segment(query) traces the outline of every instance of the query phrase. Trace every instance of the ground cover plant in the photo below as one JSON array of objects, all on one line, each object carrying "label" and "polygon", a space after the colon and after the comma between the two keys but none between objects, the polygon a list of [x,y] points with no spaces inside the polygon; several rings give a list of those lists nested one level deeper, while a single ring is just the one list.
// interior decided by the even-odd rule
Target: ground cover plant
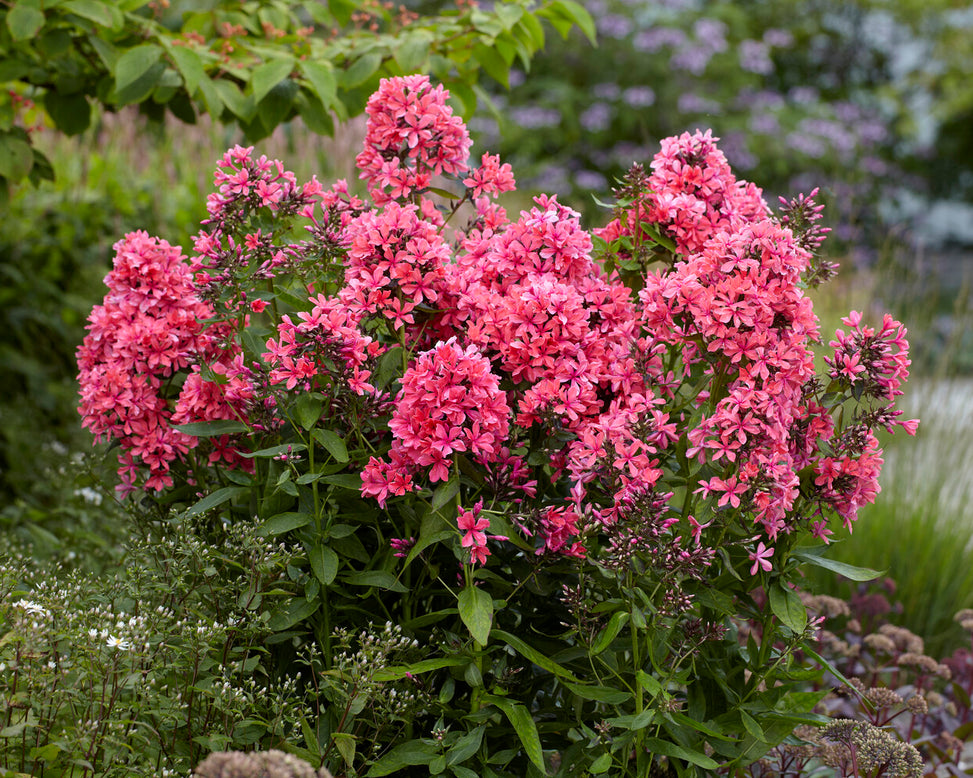
[{"label": "ground cover plant", "polygon": [[876,496],[882,459],[875,432],[917,428],[893,407],[909,367],[905,329],[888,315],[874,328],[852,311],[834,337],[824,373],[816,376],[811,345],[821,336],[806,290],[834,272],[816,253],[825,235],[813,195],[784,202],[773,215],[755,185],[737,180],[709,132],[666,139],[648,171],[636,164],[619,185],[612,221],[593,235],[581,228],[577,213],[546,195],[511,221],[496,198],[515,187],[512,170],[489,152],[470,165],[471,138],[440,87],[414,75],[384,80],[369,102],[365,147],[357,159],[369,198],[351,196],[346,183],[299,182],[279,163],[238,145],[222,158],[191,258],[163,240],[136,231],[119,241],[104,303],[93,310],[79,359],[84,425],[117,447],[119,487],[162,533],[202,516],[210,542],[257,517],[258,531],[294,555],[274,589],[246,600],[246,610],[271,632],[265,671],[277,681],[301,678],[293,693],[311,707],[295,738],[265,732],[260,745],[284,748],[337,775],[444,774],[466,776],[699,774],[744,769],[802,726],[823,722],[806,660],[815,628],[796,589],[806,565],[862,575],[827,558],[827,539]]}]

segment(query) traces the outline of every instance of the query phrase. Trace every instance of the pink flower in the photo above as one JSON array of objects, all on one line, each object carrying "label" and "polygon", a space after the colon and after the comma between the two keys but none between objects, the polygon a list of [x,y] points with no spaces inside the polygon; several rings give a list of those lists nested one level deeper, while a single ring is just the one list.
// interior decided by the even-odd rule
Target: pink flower
[{"label": "pink flower", "polygon": [[758,569],[769,572],[772,568],[772,564],[770,560],[774,551],[773,547],[766,547],[763,542],[759,542],[756,550],[749,554],[749,559],[754,563],[750,569],[751,576],[755,575]]}]

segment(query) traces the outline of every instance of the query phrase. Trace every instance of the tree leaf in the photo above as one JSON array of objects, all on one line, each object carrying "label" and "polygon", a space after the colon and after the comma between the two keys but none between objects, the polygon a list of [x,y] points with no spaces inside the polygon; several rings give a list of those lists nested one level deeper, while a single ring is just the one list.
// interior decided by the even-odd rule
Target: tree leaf
[{"label": "tree leaf", "polygon": [[337,91],[337,82],[333,68],[328,61],[319,61],[303,60],[298,63],[298,67],[301,73],[307,80],[325,108],[331,107],[335,103]]},{"label": "tree leaf", "polygon": [[9,182],[16,183],[20,181],[28,175],[33,165],[34,158],[30,144],[22,138],[6,133],[0,133],[0,176],[6,178]]},{"label": "tree leaf", "polygon": [[10,9],[6,17],[6,23],[11,35],[16,42],[33,38],[44,24],[45,20],[43,12],[37,8],[24,2],[20,2]]},{"label": "tree leaf", "polygon": [[345,70],[339,72],[339,82],[344,89],[351,89],[364,83],[380,68],[383,57],[379,52],[371,52],[357,59]]},{"label": "tree leaf", "polygon": [[430,31],[423,29],[417,29],[402,35],[400,40],[393,53],[394,59],[405,74],[411,74],[425,71],[430,54],[434,37]]},{"label": "tree leaf", "polygon": [[153,44],[142,44],[127,51],[117,60],[114,71],[116,92],[121,92],[147,74],[153,66],[157,64],[162,56],[163,50],[160,46]]},{"label": "tree leaf", "polygon": [[111,4],[94,0],[65,0],[60,7],[69,12],[112,30],[120,30],[124,23],[124,18],[121,12]]},{"label": "tree leaf", "polygon": [[91,110],[90,105],[82,92],[69,95],[64,95],[52,89],[44,95],[44,104],[45,108],[59,130],[70,136],[76,135],[85,131],[90,124]]},{"label": "tree leaf", "polygon": [[253,69],[250,78],[251,94],[255,103],[259,104],[262,99],[276,86],[288,78],[294,67],[294,60],[289,57],[266,62]]},{"label": "tree leaf", "polygon": [[486,591],[468,584],[458,595],[458,605],[460,617],[469,630],[474,639],[481,645],[487,645],[489,638],[493,616],[493,604],[492,599]]},{"label": "tree leaf", "polygon": [[560,678],[574,683],[581,684],[581,680],[549,657],[532,647],[516,636],[498,629],[493,629],[491,633],[494,637],[503,641],[517,652],[534,664]]},{"label": "tree leaf", "polygon": [[202,59],[194,50],[186,46],[168,46],[167,50],[183,80],[187,91],[190,96],[194,95],[201,84],[207,77]]}]

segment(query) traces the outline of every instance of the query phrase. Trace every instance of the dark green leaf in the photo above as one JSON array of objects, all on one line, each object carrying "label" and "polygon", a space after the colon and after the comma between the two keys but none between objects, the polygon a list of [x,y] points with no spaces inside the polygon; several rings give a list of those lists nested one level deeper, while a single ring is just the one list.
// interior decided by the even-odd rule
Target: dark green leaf
[{"label": "dark green leaf", "polygon": [[447,765],[451,766],[460,764],[465,761],[479,749],[483,739],[484,732],[486,727],[482,725],[476,729],[463,735],[447,752]]},{"label": "dark green leaf", "polygon": [[572,0],[555,0],[552,4],[552,8],[556,9],[562,13],[564,17],[580,28],[592,43],[596,43],[596,28],[593,19],[586,9],[579,3]]},{"label": "dark green leaf", "polygon": [[224,487],[203,498],[186,510],[185,515],[186,517],[204,513],[237,497],[243,496],[249,492],[248,487],[236,486]]},{"label": "dark green leaf", "polygon": [[361,478],[360,474],[338,474],[326,476],[322,479],[324,482],[344,488],[356,491],[360,491],[361,487]]},{"label": "dark green leaf", "polygon": [[[839,574],[851,580],[861,582],[873,580],[885,573],[867,568],[859,567],[821,556],[815,551],[798,549],[793,552],[794,557],[804,562]],[[820,551],[824,551],[826,547],[821,546]]]},{"label": "dark green leaf", "polygon": [[565,687],[569,689],[574,694],[583,699],[614,705],[620,705],[632,699],[632,695],[630,692],[603,686],[577,684],[565,682]]},{"label": "dark green leaf", "polygon": [[[194,95],[202,83],[207,77],[202,60],[194,50],[185,46],[171,46],[166,49],[183,79],[186,89],[190,96]],[[204,100],[207,97],[204,92]]]},{"label": "dark green leaf", "polygon": [[299,425],[306,430],[311,430],[320,418],[323,406],[323,398],[314,395],[310,393],[301,393],[295,403],[294,410],[295,417]]},{"label": "dark green leaf", "polygon": [[394,51],[394,57],[396,62],[405,74],[424,72],[430,55],[433,41],[433,35],[430,31],[423,29],[418,29],[402,34],[399,42]]},{"label": "dark green leaf", "polygon": [[308,525],[313,518],[311,514],[306,512],[284,512],[276,515],[266,520],[261,526],[259,531],[261,535],[265,536],[278,535]]},{"label": "dark green leaf", "polygon": [[94,0],[67,0],[59,7],[69,12],[93,22],[101,26],[114,30],[120,29],[124,23],[124,18],[121,12],[111,4]]},{"label": "dark green leaf", "polygon": [[709,757],[702,753],[685,748],[670,742],[661,740],[657,738],[646,738],[643,742],[644,746],[653,754],[659,754],[684,760],[708,770],[715,770],[719,764]]},{"label": "dark green leaf", "polygon": [[509,89],[509,63],[498,52],[496,48],[480,44],[474,48],[473,54],[476,60],[479,64],[492,78],[505,87]]},{"label": "dark green leaf", "polygon": [[538,768],[546,773],[541,744],[535,723],[530,713],[525,706],[514,702],[510,699],[491,695],[484,695],[484,701],[495,706],[504,712],[516,732],[527,755]]},{"label": "dark green leaf", "polygon": [[798,594],[790,588],[786,588],[779,584],[773,584],[769,589],[768,593],[771,610],[779,620],[796,634],[802,633],[807,623],[807,614],[806,609]]},{"label": "dark green leaf", "polygon": [[458,594],[458,606],[460,617],[469,630],[474,639],[481,645],[486,645],[489,639],[493,616],[493,604],[492,599],[488,593],[477,587],[468,585]]},{"label": "dark green leaf", "polygon": [[306,450],[306,445],[302,443],[288,443],[266,448],[253,452],[245,452],[240,455],[246,458],[274,458],[283,455],[295,454]]},{"label": "dark green leaf", "polygon": [[614,614],[609,621],[608,625],[603,629],[596,639],[592,646],[591,654],[596,655],[606,650],[628,621],[631,615],[628,612],[619,611]]},{"label": "dark green leaf", "polygon": [[375,680],[381,682],[401,679],[411,675],[415,675],[447,667],[464,666],[470,663],[470,657],[451,656],[443,658],[423,660],[410,665],[388,667],[378,670],[374,676]]},{"label": "dark green leaf", "polygon": [[285,608],[275,613],[268,622],[268,627],[275,632],[280,632],[289,629],[298,623],[306,619],[317,611],[321,604],[318,599],[308,600],[304,598],[295,598],[289,602]]},{"label": "dark green leaf", "polygon": [[345,70],[339,72],[339,80],[343,88],[348,89],[361,85],[373,75],[378,70],[381,65],[383,57],[380,53],[373,52],[364,55],[355,61]]},{"label": "dark green leaf", "polygon": [[30,144],[25,139],[4,133],[0,133],[0,176],[6,178],[9,182],[16,183],[28,176],[33,165],[34,157]]},{"label": "dark green leaf", "polygon": [[349,461],[349,456],[346,445],[343,439],[334,432],[329,430],[318,429],[313,432],[313,438],[327,450],[338,462],[345,463]]},{"label": "dark green leaf", "polygon": [[580,684],[581,680],[549,657],[532,647],[516,636],[498,629],[493,629],[491,633],[494,637],[503,641],[528,660],[558,677],[575,683]]},{"label": "dark green leaf", "polygon": [[606,772],[610,769],[612,762],[612,757],[610,753],[604,753],[595,760],[591,765],[588,770],[591,774],[601,774]]},{"label": "dark green leaf", "polygon": [[329,62],[325,61],[320,62],[305,60],[298,63],[299,70],[309,83],[325,108],[331,107],[335,103],[337,84],[333,68]]},{"label": "dark green leaf", "polygon": [[389,572],[378,570],[372,570],[368,571],[354,572],[342,576],[342,581],[352,586],[376,587],[398,593],[405,593],[409,590],[404,586]]},{"label": "dark green leaf", "polygon": [[245,423],[235,420],[216,420],[218,421],[196,422],[179,425],[173,425],[175,429],[185,434],[203,438],[246,432],[249,429]]},{"label": "dark green leaf", "polygon": [[395,747],[391,752],[377,761],[371,768],[367,774],[367,778],[378,778],[389,775],[411,765],[429,764],[439,753],[439,748],[430,742],[413,740]]},{"label": "dark green leaf", "polygon": [[308,552],[309,560],[312,570],[319,581],[325,585],[329,585],[335,580],[339,565],[339,559],[337,555],[330,547],[318,544],[312,547]]}]

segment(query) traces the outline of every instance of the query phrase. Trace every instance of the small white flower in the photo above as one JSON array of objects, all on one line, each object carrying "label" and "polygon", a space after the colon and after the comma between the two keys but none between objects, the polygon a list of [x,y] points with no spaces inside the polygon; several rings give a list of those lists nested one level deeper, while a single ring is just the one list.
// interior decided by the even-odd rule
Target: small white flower
[{"label": "small white flower", "polygon": [[130,641],[121,638],[117,638],[110,634],[105,644],[110,648],[113,648],[120,651],[127,651],[131,649],[132,645]]},{"label": "small white flower", "polygon": [[33,601],[24,599],[14,603],[18,607],[24,609],[26,613],[32,615],[49,616],[50,614],[48,610],[39,604]]}]

